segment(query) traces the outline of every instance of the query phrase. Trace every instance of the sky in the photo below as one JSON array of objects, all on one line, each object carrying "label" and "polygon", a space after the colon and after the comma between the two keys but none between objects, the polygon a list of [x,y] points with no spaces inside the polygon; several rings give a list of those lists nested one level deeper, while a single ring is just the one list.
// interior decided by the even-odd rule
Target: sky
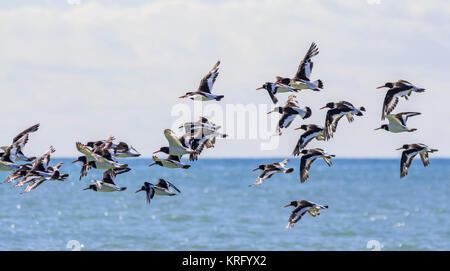
[{"label": "sky", "polygon": [[[424,143],[439,150],[433,157],[450,157],[449,135],[450,97],[449,81],[450,67],[450,1],[397,1],[375,0],[333,1],[136,1],[103,1],[87,0],[43,1],[4,1],[0,2],[0,80],[2,125],[0,145],[8,145],[16,134],[35,123],[41,123],[39,131],[31,135],[24,152],[30,155],[40,155],[52,144],[56,149],[55,156],[68,157],[78,156],[74,143],[107,138],[111,135],[134,146],[145,157],[150,157],[152,152],[167,144],[162,130],[182,125],[181,120],[177,114],[177,108],[195,108],[192,101],[177,98],[190,90],[196,90],[201,79],[217,61],[221,60],[220,73],[212,92],[225,95],[223,101],[206,103],[227,112],[227,105],[241,105],[257,108],[258,123],[266,121],[267,113],[273,106],[267,92],[255,90],[265,82],[273,81],[277,75],[292,77],[311,43],[316,42],[321,52],[314,59],[311,80],[322,79],[325,88],[320,92],[305,91],[296,95],[301,107],[308,106],[314,111],[308,120],[295,119],[290,128],[284,131],[276,148],[265,149],[260,146],[275,130],[273,124],[264,135],[218,140],[214,149],[207,149],[202,156],[211,157],[289,157],[301,132],[292,130],[304,123],[324,124],[326,111],[318,109],[328,102],[345,100],[366,108],[367,112],[350,124],[343,118],[332,141],[311,143],[308,147],[320,147],[339,157],[361,157],[392,158],[401,157],[395,149],[406,143]],[[385,122],[380,119],[385,90],[375,89],[386,82],[404,79],[426,89],[426,93],[414,93],[408,101],[401,100],[394,112],[416,111],[423,114],[408,120],[408,127],[419,129],[413,133],[395,134],[373,130]],[[222,125],[225,133],[236,134],[236,125],[226,128],[227,117],[213,115],[211,120]],[[254,121],[244,122],[245,133],[251,134]],[[288,94],[278,94],[279,102],[284,104]]]}]

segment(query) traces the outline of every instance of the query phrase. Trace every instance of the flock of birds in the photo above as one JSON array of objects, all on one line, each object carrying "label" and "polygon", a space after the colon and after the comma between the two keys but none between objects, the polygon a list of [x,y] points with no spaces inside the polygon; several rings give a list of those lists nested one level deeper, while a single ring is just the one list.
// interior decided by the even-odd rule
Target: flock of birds
[{"label": "flock of birds", "polygon": [[[304,183],[309,177],[309,171],[313,162],[318,158],[322,158],[328,166],[332,165],[331,159],[336,156],[327,153],[321,148],[306,149],[307,144],[314,139],[319,141],[330,140],[336,131],[340,119],[345,116],[349,123],[353,121],[355,116],[362,116],[366,110],[363,106],[357,107],[348,101],[328,102],[320,110],[327,109],[324,126],[313,124],[304,124],[293,130],[304,130],[305,132],[301,134],[292,153],[293,157],[301,155],[300,162],[300,182]],[[426,89],[417,87],[405,80],[400,80],[396,82],[388,82],[378,88],[388,88],[382,107],[382,120],[388,118],[389,124],[384,124],[375,130],[383,129],[392,133],[413,132],[417,130],[408,128],[406,124],[408,118],[421,114],[417,112],[403,112],[391,115],[401,97],[407,100],[413,92],[420,93]],[[320,79],[313,81],[309,80],[314,63],[310,60],[320,52],[313,42],[302,60],[293,78],[276,76],[276,82],[266,82],[258,89],[266,89],[274,105],[279,102],[275,94],[282,93],[297,93],[302,90],[320,91],[323,87],[323,83]],[[300,108],[295,95],[290,95],[284,105],[275,107],[270,113],[275,112],[282,114],[274,135],[281,135],[281,130],[290,126],[294,119],[298,116],[304,120],[312,116],[312,110],[308,107]],[[438,151],[423,144],[405,144],[396,150],[403,150],[400,165],[400,177],[406,177],[408,169],[414,157],[419,154],[425,167],[429,164],[428,154]],[[284,207],[294,206],[286,228],[291,228],[307,213],[314,217],[320,214],[319,210],[328,208],[328,206],[319,204],[306,200],[293,201]],[[253,171],[262,170],[253,185],[260,185],[263,179],[269,179],[276,173],[292,173],[294,169],[285,167],[289,160],[285,158],[282,162],[260,165]]]},{"label": "flock of birds", "polygon": [[[9,183],[15,182],[16,187],[27,185],[23,193],[28,193],[46,181],[63,181],[69,176],[59,172],[62,162],[50,167],[50,156],[56,150],[52,147],[39,158],[25,156],[22,151],[29,138],[29,134],[38,130],[40,124],[36,124],[17,135],[10,146],[0,147],[3,151],[0,155],[0,171],[13,171],[4,182]],[[116,176],[131,171],[127,164],[120,163],[116,158],[130,158],[139,157],[140,153],[130,145],[124,142],[114,143],[115,138],[111,136],[108,139],[84,143],[76,142],[76,148],[82,155],[71,163],[81,162],[80,180],[87,175],[90,169],[104,170],[102,180],[92,180],[92,184],[82,190],[105,192],[123,191],[127,188],[115,184]],[[226,134],[219,132],[220,126],[201,116],[198,121],[185,123],[178,128],[184,130],[183,135],[177,135],[170,129],[164,129],[164,135],[168,142],[168,146],[163,146],[152,154],[163,153],[168,157],[162,158],[155,155],[152,158],[154,162],[148,166],[157,165],[166,168],[176,168],[187,169],[191,166],[180,161],[185,154],[190,162],[196,161],[205,148],[213,148],[217,138],[227,138]],[[300,156],[300,182],[304,183],[309,177],[309,172],[314,161],[319,158],[323,159],[328,166],[332,165],[331,159],[336,156],[327,153],[321,148],[305,149],[314,138],[319,141],[330,140],[336,131],[340,119],[345,116],[349,122],[353,122],[355,116],[363,116],[364,107],[357,107],[346,101],[328,103],[319,110],[327,109],[324,127],[314,124],[304,124],[293,130],[304,130],[297,142],[292,153],[293,157]],[[276,82],[267,82],[257,89],[266,89],[274,105],[278,103],[277,93],[297,93],[305,90],[320,91],[323,87],[323,82],[319,79],[311,82],[310,77],[313,66],[311,59],[319,53],[317,45],[313,42],[300,64],[293,78],[276,76]],[[408,99],[413,92],[419,93],[425,91],[402,79],[396,82],[389,82],[377,88],[388,88],[382,107],[382,120],[388,118],[389,124],[384,124],[375,130],[382,129],[393,133],[412,132],[418,130],[408,128],[406,124],[409,117],[421,114],[417,112],[403,112],[391,115],[401,97]],[[300,108],[295,95],[291,94],[283,106],[277,106],[266,114],[275,113],[281,114],[274,135],[279,137],[284,129],[288,128],[297,116],[304,120],[313,115],[310,107]],[[220,101],[224,96],[210,93],[218,76],[220,61],[218,61],[211,70],[203,77],[197,90],[188,92],[178,98],[187,98],[198,101]],[[438,151],[423,144],[405,144],[397,150],[403,150],[400,165],[400,177],[405,177],[412,160],[418,153],[425,167],[429,164],[428,154]],[[306,200],[292,201],[283,207],[294,206],[286,228],[291,228],[307,213],[314,217],[320,215],[319,211],[329,207]],[[146,182],[135,193],[145,191],[148,204],[155,195],[174,196],[181,192],[175,185],[165,179],[159,179],[156,184]],[[281,162],[260,165],[252,171],[262,170],[253,185],[261,185],[263,179],[269,179],[276,173],[291,173],[295,169],[285,167],[290,160],[286,159]],[[18,165],[19,161],[26,162]]]}]

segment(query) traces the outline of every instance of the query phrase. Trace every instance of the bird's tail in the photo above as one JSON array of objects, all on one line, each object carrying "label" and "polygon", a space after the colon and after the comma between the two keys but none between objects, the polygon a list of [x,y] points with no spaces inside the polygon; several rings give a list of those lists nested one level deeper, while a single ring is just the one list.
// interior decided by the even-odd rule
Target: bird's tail
[{"label": "bird's tail", "polygon": [[214,100],[219,101],[223,98],[224,98],[224,95],[219,95],[214,98],[216,99]]},{"label": "bird's tail", "polygon": [[182,167],[183,169],[187,169],[190,168],[190,165],[183,165]]},{"label": "bird's tail", "polygon": [[323,89],[323,83],[320,79],[313,82],[313,83],[316,87],[317,88],[313,90],[317,91],[321,91],[318,89]]},{"label": "bird's tail", "polygon": [[295,225],[293,223],[289,222],[288,223],[285,228],[288,229],[293,227]]},{"label": "bird's tail", "polygon": [[437,149],[431,149],[429,152],[431,153],[436,152],[439,150]]},{"label": "bird's tail", "polygon": [[121,187],[119,191],[123,191],[127,189],[126,187]]}]

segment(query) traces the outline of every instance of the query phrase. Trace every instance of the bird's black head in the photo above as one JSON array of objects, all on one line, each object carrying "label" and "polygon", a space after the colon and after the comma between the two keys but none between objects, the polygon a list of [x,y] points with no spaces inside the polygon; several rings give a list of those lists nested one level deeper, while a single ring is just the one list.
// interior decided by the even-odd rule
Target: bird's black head
[{"label": "bird's black head", "polygon": [[72,161],[72,163],[81,162],[84,164],[86,164],[87,160],[86,156],[81,156],[76,159],[78,160]]},{"label": "bird's black head", "polygon": [[272,86],[272,83],[271,82],[267,82],[265,83],[260,87],[255,90],[267,89],[265,90],[270,90]]},{"label": "bird's black head", "polygon": [[161,147],[160,149],[152,153],[155,154],[159,152],[162,152],[168,154],[169,154],[169,147]]},{"label": "bird's black head", "polygon": [[327,108],[333,109],[335,107],[335,103],[334,102],[330,102],[328,103],[324,106],[321,108],[319,109],[321,110]]},{"label": "bird's black head", "polygon": [[296,207],[298,203],[296,202],[298,201],[291,201],[290,203],[282,207],[287,207],[292,206]]},{"label": "bird's black head", "polygon": [[263,170],[264,170],[265,166],[266,165],[259,165],[258,167],[252,170],[252,171]]},{"label": "bird's black head", "polygon": [[151,185],[151,183],[147,182],[145,182],[143,186],[140,186],[142,187],[135,192],[136,193],[137,193],[141,191],[144,191],[149,192]]},{"label": "bird's black head", "polygon": [[93,185],[90,185],[87,187],[82,190],[92,190],[97,191],[97,189],[96,185],[92,184]]},{"label": "bird's black head", "polygon": [[383,88],[385,87],[388,88],[393,88],[394,86],[395,85],[391,82],[388,82],[383,85],[376,88],[378,89]]},{"label": "bird's black head", "polygon": [[304,124],[302,125],[301,126],[294,129],[295,130],[300,130],[301,129],[306,131],[307,129],[307,125]]},{"label": "bird's black head", "polygon": [[387,124],[384,124],[382,125],[378,128],[374,130],[376,130],[383,129],[387,131],[388,131],[389,128]]},{"label": "bird's black head", "polygon": [[277,107],[276,107],[271,111],[270,111],[266,114],[271,114],[272,112],[276,112],[282,114],[283,112],[283,108],[279,106]]},{"label": "bird's black head", "polygon": [[402,147],[395,149],[398,150],[402,150],[403,149],[404,150],[409,149],[409,145],[408,144],[404,144],[403,146],[402,144]]},{"label": "bird's black head", "polygon": [[186,94],[182,96],[178,97],[181,98],[185,98],[190,96],[195,93],[191,91],[190,92],[186,92]]}]

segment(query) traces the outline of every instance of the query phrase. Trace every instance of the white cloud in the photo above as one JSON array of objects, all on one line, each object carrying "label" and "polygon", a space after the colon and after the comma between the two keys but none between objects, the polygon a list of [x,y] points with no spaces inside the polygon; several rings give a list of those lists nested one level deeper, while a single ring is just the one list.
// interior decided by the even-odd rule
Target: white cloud
[{"label": "white cloud", "polygon": [[[342,1],[334,3],[293,1],[158,1],[128,4],[124,1],[113,5],[103,1],[83,1],[77,6],[27,5],[10,6],[0,10],[0,23],[5,26],[0,29],[0,85],[2,97],[3,132],[0,136],[0,142],[9,142],[16,132],[36,122],[41,122],[41,131],[32,137],[26,150],[38,154],[54,143],[58,155],[75,156],[74,142],[107,137],[111,135],[130,142],[147,156],[165,142],[162,129],[172,126],[171,106],[181,101],[177,97],[189,90],[196,89],[201,78],[218,58],[222,61],[220,75],[214,87],[226,96],[221,103],[270,103],[267,94],[254,90],[266,81],[272,81],[275,75],[292,75],[311,41],[318,42],[320,53],[316,58],[312,78],[321,78],[326,86],[323,92],[299,94],[300,102],[313,108],[313,116],[305,122],[323,123],[325,113],[317,110],[328,101],[344,99],[367,108],[367,114],[350,125],[342,121],[334,140],[319,145],[340,156],[399,156],[393,149],[402,143],[418,141],[440,149],[440,155],[450,156],[450,145],[446,139],[450,129],[446,123],[450,110],[446,76],[450,72],[449,55],[450,9],[448,1],[381,1],[381,5],[370,5],[365,1]],[[380,83],[402,78],[427,88],[427,92],[413,96],[409,102],[400,102],[398,110],[423,112],[421,116],[412,118],[409,125],[420,129],[415,133],[398,135],[377,133],[372,130],[381,124],[379,119],[384,92],[375,89]],[[259,141],[220,141],[214,150],[204,153],[213,156],[289,156],[299,134],[290,130],[283,134],[280,149],[273,151],[260,151]]]}]

